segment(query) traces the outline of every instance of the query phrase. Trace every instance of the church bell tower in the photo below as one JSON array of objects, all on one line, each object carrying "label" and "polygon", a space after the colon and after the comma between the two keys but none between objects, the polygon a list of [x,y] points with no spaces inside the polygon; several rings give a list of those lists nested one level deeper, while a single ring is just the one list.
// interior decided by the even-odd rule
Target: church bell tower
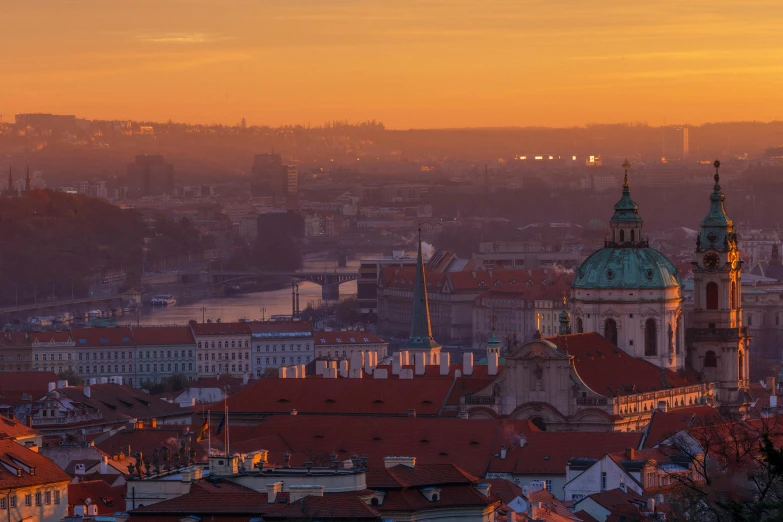
[{"label": "church bell tower", "polygon": [[719,172],[720,162],[716,160],[713,191],[711,195],[709,212],[702,222],[696,242],[695,259],[692,263],[694,285],[692,322],[686,333],[686,341],[690,366],[702,374],[704,381],[715,383],[715,394],[719,402],[724,405],[739,406],[748,401],[750,337],[747,328],[743,324],[741,298],[741,264],[737,235],[734,231],[733,223],[726,214],[724,204],[725,198],[719,183]]}]

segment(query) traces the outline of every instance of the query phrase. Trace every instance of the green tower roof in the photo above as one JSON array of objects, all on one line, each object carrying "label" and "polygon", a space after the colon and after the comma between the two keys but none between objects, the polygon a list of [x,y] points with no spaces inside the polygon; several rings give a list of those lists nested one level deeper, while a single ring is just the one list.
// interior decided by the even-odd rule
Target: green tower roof
[{"label": "green tower roof", "polygon": [[714,176],[715,183],[713,187],[713,191],[710,197],[710,207],[708,213],[701,223],[701,230],[697,240],[697,248],[702,249],[711,248],[722,249],[726,246],[730,238],[729,236],[733,231],[733,221],[727,217],[724,204],[725,200],[725,196],[721,191],[719,172],[720,163],[717,159],[713,164],[716,170]]},{"label": "green tower roof", "polygon": [[413,305],[409,338],[401,348],[408,350],[428,350],[441,346],[433,339],[428,304],[428,299],[426,283],[426,276],[424,268],[421,240],[421,229],[419,229],[419,239],[416,274],[414,289]]},{"label": "green tower roof", "polygon": [[627,170],[630,166],[627,159],[623,165],[626,168],[621,199],[614,206],[615,212],[609,223],[633,223],[642,222],[642,218],[638,214],[638,206],[631,198]]}]

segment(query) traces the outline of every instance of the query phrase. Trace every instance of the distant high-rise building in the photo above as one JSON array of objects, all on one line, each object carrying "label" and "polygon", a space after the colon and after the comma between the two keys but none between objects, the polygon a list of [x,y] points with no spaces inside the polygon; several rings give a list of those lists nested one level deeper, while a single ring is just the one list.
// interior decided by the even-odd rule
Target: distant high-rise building
[{"label": "distant high-rise building", "polygon": [[686,159],[689,155],[689,130],[687,127],[683,127],[682,132],[682,140],[683,138],[682,147],[682,157]]},{"label": "distant high-rise building", "polygon": [[254,155],[254,161],[251,171],[251,191],[254,197],[272,197],[275,203],[291,202],[296,200],[298,192],[298,167],[290,165],[283,165],[281,154],[271,153],[263,153]]},{"label": "distant high-rise building", "polygon": [[158,154],[144,154],[137,155],[134,163],[128,164],[127,169],[127,175],[129,184],[137,196],[144,196],[168,194],[172,193],[174,188],[173,177],[174,169],[173,165],[165,162],[163,156]]}]

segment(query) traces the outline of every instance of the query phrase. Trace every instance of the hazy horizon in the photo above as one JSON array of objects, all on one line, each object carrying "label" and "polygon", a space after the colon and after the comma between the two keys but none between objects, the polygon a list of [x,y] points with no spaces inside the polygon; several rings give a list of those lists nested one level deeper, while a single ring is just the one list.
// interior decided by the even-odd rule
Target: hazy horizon
[{"label": "hazy horizon", "polygon": [[236,124],[244,116],[250,125],[321,124],[329,120],[381,121],[390,129],[534,127],[572,127],[594,123],[646,122],[653,126],[681,122],[694,125],[712,121],[766,121],[783,119],[783,106],[776,102],[783,87],[783,48],[778,29],[783,21],[783,4],[769,0],[680,2],[675,0],[619,5],[608,0],[564,1],[555,5],[535,0],[449,0],[374,2],[355,0],[248,1],[180,0],[106,3],[93,0],[71,3],[48,0],[41,3],[10,3],[2,7],[4,29],[0,34],[5,79],[0,86],[0,113],[7,122],[15,111],[77,114],[88,119],[117,119],[117,115],[132,115],[139,120]]}]

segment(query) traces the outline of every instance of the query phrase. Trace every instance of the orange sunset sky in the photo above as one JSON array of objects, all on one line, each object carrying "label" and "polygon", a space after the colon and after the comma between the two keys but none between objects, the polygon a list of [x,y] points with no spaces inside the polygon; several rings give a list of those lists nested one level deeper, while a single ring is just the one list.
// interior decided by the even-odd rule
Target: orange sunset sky
[{"label": "orange sunset sky", "polygon": [[701,123],[706,121],[783,119],[783,0],[659,0],[655,1],[569,0],[65,0],[5,1],[0,2],[0,112],[7,121],[16,112],[66,113],[93,119],[127,119],[235,124],[244,116],[250,124],[320,124],[328,120],[380,120],[389,128],[547,125],[566,126],[597,122]]}]

